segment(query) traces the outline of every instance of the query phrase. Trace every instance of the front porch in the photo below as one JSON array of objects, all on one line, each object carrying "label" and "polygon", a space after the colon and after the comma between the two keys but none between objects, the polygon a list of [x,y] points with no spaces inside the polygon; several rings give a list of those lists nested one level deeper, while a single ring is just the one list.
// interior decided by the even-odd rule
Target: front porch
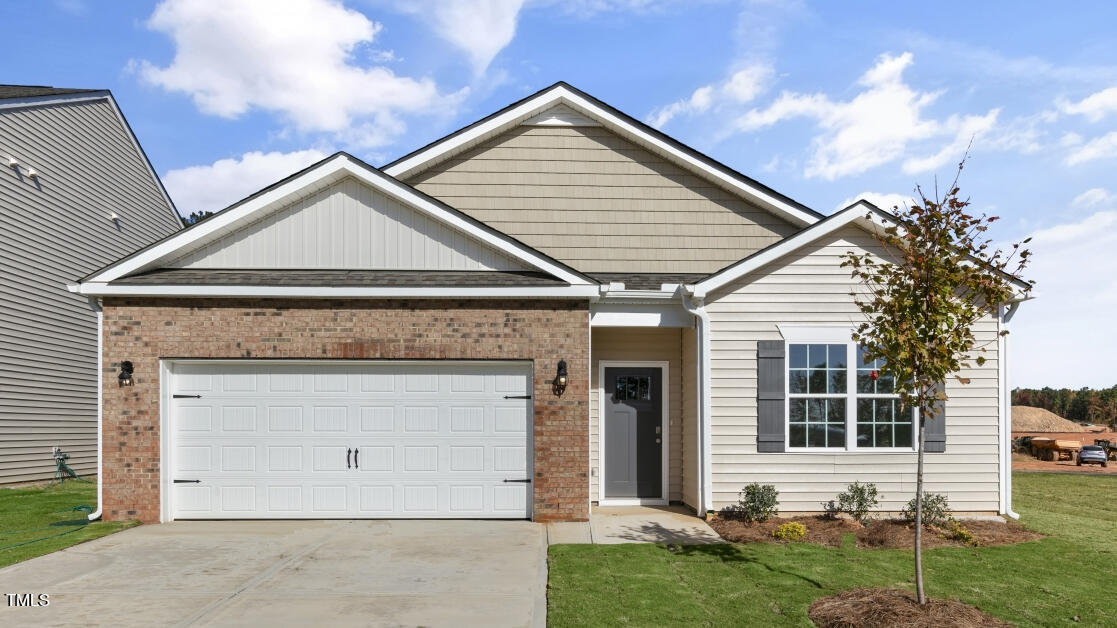
[{"label": "front porch", "polygon": [[554,522],[546,524],[548,545],[577,543],[586,544],[660,543],[665,544],[692,545],[724,542],[720,536],[703,520],[695,516],[691,510],[683,506],[630,506],[608,507],[597,506],[591,509],[590,522]]}]

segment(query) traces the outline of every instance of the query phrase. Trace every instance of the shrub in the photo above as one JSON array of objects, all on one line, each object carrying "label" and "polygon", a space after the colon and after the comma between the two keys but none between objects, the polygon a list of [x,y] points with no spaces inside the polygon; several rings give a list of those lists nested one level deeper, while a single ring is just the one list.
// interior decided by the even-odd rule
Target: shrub
[{"label": "shrub", "polygon": [[837,511],[846,513],[859,523],[864,523],[869,520],[868,514],[877,503],[878,490],[874,483],[862,483],[855,481],[847,486],[847,490],[837,495]]},{"label": "shrub", "polygon": [[[927,493],[923,495],[922,510],[922,525],[932,527],[943,527],[952,520],[948,499],[945,495],[934,493]],[[916,509],[914,497],[901,512],[903,519],[909,523],[914,523]]]},{"label": "shrub", "polygon": [[978,544],[973,534],[958,521],[951,519],[947,526],[947,531],[944,537],[962,542],[968,545],[975,546]]},{"label": "shrub", "polygon": [[776,538],[787,541],[795,541],[803,539],[807,533],[807,529],[804,524],[796,522],[787,522],[777,527],[771,534]]},{"label": "shrub", "polygon": [[763,522],[778,513],[778,492],[774,486],[769,484],[763,485],[756,483],[748,484],[740,493],[738,503],[724,508],[720,514],[728,518],[737,518],[749,522]]}]

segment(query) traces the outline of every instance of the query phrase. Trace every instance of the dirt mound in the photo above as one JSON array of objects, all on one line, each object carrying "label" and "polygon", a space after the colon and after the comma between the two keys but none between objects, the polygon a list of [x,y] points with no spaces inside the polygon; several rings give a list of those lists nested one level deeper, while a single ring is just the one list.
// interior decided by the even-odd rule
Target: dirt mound
[{"label": "dirt mound", "polygon": [[1012,410],[1012,432],[1086,432],[1085,428],[1079,424],[1061,417],[1045,409],[1027,406],[1013,405]]},{"label": "dirt mound", "polygon": [[[874,520],[863,526],[849,519],[843,518],[835,519],[823,516],[802,516],[791,518],[773,518],[763,523],[750,523],[718,516],[710,519],[707,523],[721,536],[729,542],[781,542],[771,535],[779,525],[790,522],[802,523],[808,529],[803,541],[834,547],[841,547],[845,534],[853,534],[857,547],[864,548],[895,549],[909,549],[913,546],[914,531],[911,525],[901,520],[881,519]],[[1027,529],[1017,523],[979,520],[962,520],[961,525],[972,534],[976,545],[983,546],[1006,545],[1043,538],[1042,535]],[[923,548],[967,546],[965,542],[950,537],[948,531],[926,528],[923,537]]]},{"label": "dirt mound", "polygon": [[917,628],[943,628],[1006,627],[1011,625],[958,600],[929,598],[924,606],[919,605],[912,593],[896,589],[860,588],[845,591],[836,595],[818,599],[809,606],[808,616],[819,628],[882,628],[898,626]]}]

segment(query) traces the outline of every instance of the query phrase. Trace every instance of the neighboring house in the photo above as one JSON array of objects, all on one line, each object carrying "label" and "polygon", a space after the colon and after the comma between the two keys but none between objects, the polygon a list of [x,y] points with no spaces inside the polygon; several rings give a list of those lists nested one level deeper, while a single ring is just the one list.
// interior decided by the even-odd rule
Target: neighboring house
[{"label": "neighboring house", "polygon": [[88,298],[68,292],[65,286],[81,275],[181,229],[181,221],[109,91],[27,86],[0,85],[0,360],[0,484],[49,479],[53,473],[52,447],[58,446],[71,456],[68,464],[80,474],[90,476],[96,472],[98,397],[98,315]]},{"label": "neighboring house", "polygon": [[[839,267],[844,251],[877,249],[871,233],[891,217],[862,202],[825,219],[819,214],[560,82],[378,170],[342,152],[290,176],[207,220],[85,277],[73,290],[103,300],[106,379],[127,359],[135,365],[134,386],[105,386],[104,515],[109,518],[494,517],[584,521],[592,504],[687,504],[702,513],[731,504],[747,482],[774,483],[784,512],[816,511],[853,479],[878,483],[886,510],[900,509],[915,490],[912,418],[893,414],[894,401],[871,365],[859,365],[849,334],[860,317],[851,300],[849,271]],[[930,423],[926,488],[946,494],[960,512],[1009,512],[1008,470],[1002,311],[982,322],[977,336],[990,342],[987,365],[964,372],[972,385],[947,384],[946,416]]]}]

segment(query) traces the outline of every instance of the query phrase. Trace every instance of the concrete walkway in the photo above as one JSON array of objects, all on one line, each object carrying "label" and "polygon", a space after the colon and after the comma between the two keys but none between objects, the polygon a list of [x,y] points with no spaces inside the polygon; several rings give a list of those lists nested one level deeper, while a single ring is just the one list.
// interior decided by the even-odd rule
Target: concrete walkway
[{"label": "concrete walkway", "polygon": [[0,600],[0,626],[247,626],[544,626],[546,607],[546,547],[544,526],[522,521],[257,521],[249,522],[178,522],[138,527],[0,570],[0,593],[48,593],[51,603],[45,608],[7,608],[6,598]]},{"label": "concrete walkway", "polygon": [[684,507],[668,506],[636,506],[632,507],[594,507],[591,512],[590,521],[586,523],[553,523],[548,525],[548,544],[573,543],[616,544],[625,543],[703,544],[724,542],[705,521],[697,517]]}]

